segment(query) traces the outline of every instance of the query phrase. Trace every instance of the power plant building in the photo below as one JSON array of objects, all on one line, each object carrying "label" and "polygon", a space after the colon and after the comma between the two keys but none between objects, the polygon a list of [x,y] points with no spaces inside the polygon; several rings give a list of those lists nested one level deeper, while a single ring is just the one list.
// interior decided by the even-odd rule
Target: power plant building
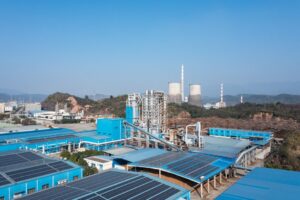
[{"label": "power plant building", "polygon": [[147,90],[145,94],[142,98],[142,127],[146,129],[148,132],[155,133],[161,133],[165,131],[166,129],[167,117],[167,98],[164,92],[157,91],[151,90]]},{"label": "power plant building", "polygon": [[198,84],[191,84],[189,87],[190,92],[189,95],[188,103],[191,105],[197,106],[201,106],[201,86]]},{"label": "power plant building", "polygon": [[173,83],[169,83],[169,94],[168,94],[169,96],[168,101],[171,103],[175,103],[180,104],[182,101],[181,89],[181,85],[180,83],[172,82]]}]

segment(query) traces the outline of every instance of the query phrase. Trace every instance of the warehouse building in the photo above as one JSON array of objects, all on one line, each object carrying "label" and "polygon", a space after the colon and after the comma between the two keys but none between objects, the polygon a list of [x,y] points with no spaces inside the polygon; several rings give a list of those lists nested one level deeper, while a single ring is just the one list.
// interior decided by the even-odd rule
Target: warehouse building
[{"label": "warehouse building", "polygon": [[234,138],[241,139],[245,139],[250,140],[253,144],[263,146],[268,145],[273,138],[273,136],[272,132],[262,131],[244,130],[238,129],[234,129],[216,128],[209,128],[209,135],[213,136],[224,137]]},{"label": "warehouse building", "polygon": [[123,146],[127,138],[125,138],[125,133],[123,123],[123,119],[116,118],[118,119],[98,119],[97,124],[97,130],[80,132],[76,132],[72,130],[63,128],[55,128],[39,130],[27,131],[10,133],[6,133],[0,134],[0,152],[4,152],[10,150],[17,150],[21,149],[28,150],[38,151],[44,154],[48,154],[61,152],[63,150],[73,151],[73,150],[81,148],[92,150],[99,150],[97,151]]},{"label": "warehouse building", "polygon": [[105,200],[125,200],[129,199],[136,200],[145,199],[154,200],[190,200],[190,192],[178,186],[145,174],[115,170],[112,170],[91,176],[85,178],[68,184],[64,186],[61,186],[37,193],[21,198],[23,200],[58,200],[62,199],[67,200],[86,200],[90,199]]},{"label": "warehouse building", "polygon": [[126,170],[139,171],[151,173],[158,176],[158,177],[178,184],[188,189],[193,190],[194,188],[199,189],[200,196],[203,197],[205,185],[209,194],[212,183],[215,187],[218,179],[221,183],[223,174],[230,169],[234,162],[234,160],[215,156],[211,156],[200,153],[198,153],[167,151],[160,149],[149,149],[145,148],[122,155],[114,156],[114,165],[118,164],[123,165]]},{"label": "warehouse building", "polygon": [[46,189],[71,182],[82,178],[82,169],[78,166],[71,163],[59,160],[47,158],[42,155],[28,151],[20,151],[9,151],[0,153],[0,199],[7,200],[14,199]]},{"label": "warehouse building", "polygon": [[279,200],[286,199],[295,200],[299,199],[300,193],[300,172],[274,169],[260,168],[256,168],[248,174],[233,185],[218,197],[217,200],[231,200],[233,199],[238,200],[251,199],[264,200],[268,199]]}]

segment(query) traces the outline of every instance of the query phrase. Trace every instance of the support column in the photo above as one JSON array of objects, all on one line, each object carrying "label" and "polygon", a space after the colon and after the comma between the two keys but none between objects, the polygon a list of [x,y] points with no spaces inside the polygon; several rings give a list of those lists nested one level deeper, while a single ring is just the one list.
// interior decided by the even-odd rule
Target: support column
[{"label": "support column", "polygon": [[159,170],[159,178],[161,178],[161,170]]},{"label": "support column", "polygon": [[149,139],[150,139],[148,135],[145,136],[146,142],[146,148],[149,148],[149,143],[150,143]]},{"label": "support column", "polygon": [[217,188],[216,181],[216,176],[214,176],[213,183],[215,190]]},{"label": "support column", "polygon": [[141,147],[141,138],[142,140],[141,136],[141,132],[138,132],[138,146]]},{"label": "support column", "polygon": [[203,183],[201,183],[200,188],[200,197],[203,198],[204,197],[203,192]]},{"label": "support column", "polygon": [[219,176],[219,181],[221,185],[222,183],[222,173],[220,173]]},{"label": "support column", "polygon": [[208,178],[207,183],[207,192],[210,193],[210,180]]}]

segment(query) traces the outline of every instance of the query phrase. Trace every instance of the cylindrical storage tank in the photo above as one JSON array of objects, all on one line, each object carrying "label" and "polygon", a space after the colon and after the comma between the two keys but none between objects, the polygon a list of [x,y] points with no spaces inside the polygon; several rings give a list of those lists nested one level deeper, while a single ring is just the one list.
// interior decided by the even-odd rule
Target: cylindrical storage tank
[{"label": "cylindrical storage tank", "polygon": [[173,83],[169,83],[169,91],[168,95],[169,97],[168,99],[170,103],[181,103],[181,84],[179,83],[171,82]]},{"label": "cylindrical storage tank", "polygon": [[198,84],[190,84],[189,89],[190,90],[188,103],[191,105],[197,106],[201,106],[201,86]]}]

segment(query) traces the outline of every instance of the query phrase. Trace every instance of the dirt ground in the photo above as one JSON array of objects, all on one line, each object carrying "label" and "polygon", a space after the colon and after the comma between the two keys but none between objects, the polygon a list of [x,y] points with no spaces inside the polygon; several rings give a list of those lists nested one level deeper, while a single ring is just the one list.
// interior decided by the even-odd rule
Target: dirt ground
[{"label": "dirt ground", "polygon": [[[218,184],[216,189],[211,189],[209,194],[207,194],[207,192],[204,188],[204,196],[206,196],[202,199],[208,200],[212,200],[219,196],[221,194],[226,190],[232,185],[238,181],[241,177],[235,177],[237,178],[232,178],[225,180],[223,180],[222,185]],[[195,191],[191,193],[191,200],[201,200],[199,194]]]},{"label": "dirt ground", "polygon": [[95,123],[78,123],[74,124],[56,124],[53,126],[61,128],[66,128],[76,131],[80,132],[81,131],[95,130],[96,128],[96,127]]}]

